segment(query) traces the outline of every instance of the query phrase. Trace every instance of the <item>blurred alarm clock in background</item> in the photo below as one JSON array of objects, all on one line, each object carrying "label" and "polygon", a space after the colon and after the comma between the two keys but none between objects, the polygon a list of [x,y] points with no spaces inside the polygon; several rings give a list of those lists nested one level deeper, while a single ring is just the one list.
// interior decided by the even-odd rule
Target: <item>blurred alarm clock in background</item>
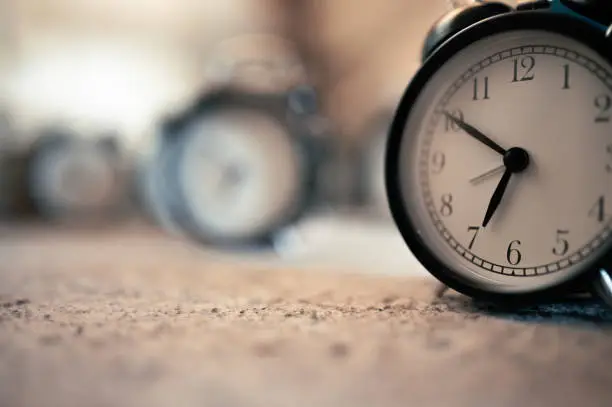
[{"label": "blurred alarm clock in background", "polygon": [[575,293],[596,292],[610,303],[612,288],[609,270],[612,265],[612,62],[612,1],[527,1],[514,8],[499,2],[486,2],[459,7],[440,19],[429,32],[424,47],[424,62],[410,82],[400,102],[391,127],[386,160],[386,185],[392,215],[407,245],[419,261],[445,285],[474,298],[519,304],[544,301]]},{"label": "blurred alarm clock in background", "polygon": [[28,168],[28,183],[29,195],[38,214],[47,220],[75,223],[105,222],[120,217],[125,209],[129,176],[119,140],[116,135],[112,134],[89,137],[82,137],[65,128],[56,127],[43,130],[32,145]]},{"label": "blurred alarm clock in background", "polygon": [[142,193],[152,216],[169,231],[187,236],[207,247],[248,249],[277,248],[282,236],[307,214],[325,205],[327,190],[323,176],[332,146],[328,121],[319,111],[316,90],[302,77],[286,76],[287,72],[294,72],[293,60],[249,56],[245,57],[234,56],[234,65],[223,64],[225,77],[211,81],[189,106],[166,119],[160,126],[141,167]]}]

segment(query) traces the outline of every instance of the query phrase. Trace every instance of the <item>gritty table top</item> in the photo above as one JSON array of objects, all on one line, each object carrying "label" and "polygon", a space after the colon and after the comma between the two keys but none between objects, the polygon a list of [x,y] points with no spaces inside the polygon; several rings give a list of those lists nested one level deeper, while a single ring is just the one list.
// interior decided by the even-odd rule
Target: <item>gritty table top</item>
[{"label": "gritty table top", "polygon": [[345,269],[338,273],[292,267],[266,267],[265,262],[233,263],[205,254],[192,246],[148,230],[94,231],[1,229],[0,242],[0,405],[6,407],[86,406],[155,407],[160,406],[295,407],[450,406],[612,406],[612,313],[594,302],[560,303],[510,313],[477,305],[452,291],[438,299],[433,280],[419,274],[393,275],[357,274]]}]

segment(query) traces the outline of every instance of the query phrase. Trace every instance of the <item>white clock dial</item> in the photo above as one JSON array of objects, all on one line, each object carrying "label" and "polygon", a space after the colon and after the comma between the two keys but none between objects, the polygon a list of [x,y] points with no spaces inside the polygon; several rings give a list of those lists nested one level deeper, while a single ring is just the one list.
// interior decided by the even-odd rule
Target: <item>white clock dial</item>
[{"label": "white clock dial", "polygon": [[[400,182],[408,214],[423,240],[447,266],[476,283],[485,284],[497,292],[525,292],[546,288],[569,279],[589,266],[610,246],[612,201],[612,66],[591,49],[568,37],[544,31],[513,31],[495,35],[471,44],[453,57],[432,76],[412,108],[400,147]],[[479,131],[505,149],[519,147],[528,153],[529,162],[526,170],[511,174],[502,199],[486,227],[482,226],[486,211],[505,171],[503,155],[472,136],[446,113]]]},{"label": "white clock dial", "polygon": [[302,158],[286,129],[274,119],[261,113],[243,109],[229,109],[206,115],[189,127],[185,136],[178,170],[181,187],[188,207],[197,226],[212,238],[233,240],[251,238],[267,231],[280,221],[299,204],[302,186]]}]

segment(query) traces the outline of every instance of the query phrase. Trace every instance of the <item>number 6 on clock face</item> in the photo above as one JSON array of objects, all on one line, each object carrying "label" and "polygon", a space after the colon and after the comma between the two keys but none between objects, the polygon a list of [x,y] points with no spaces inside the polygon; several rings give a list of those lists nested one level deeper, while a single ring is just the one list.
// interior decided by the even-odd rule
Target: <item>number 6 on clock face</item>
[{"label": "number 6 on clock face", "polygon": [[437,277],[452,287],[470,295],[527,296],[563,285],[608,260],[611,246],[612,152],[612,59],[600,40],[590,40],[599,33],[573,19],[533,12],[518,12],[479,23],[449,40],[429,59],[410,84],[398,109],[389,139],[386,172],[388,193],[394,218],[406,242],[420,261]]}]

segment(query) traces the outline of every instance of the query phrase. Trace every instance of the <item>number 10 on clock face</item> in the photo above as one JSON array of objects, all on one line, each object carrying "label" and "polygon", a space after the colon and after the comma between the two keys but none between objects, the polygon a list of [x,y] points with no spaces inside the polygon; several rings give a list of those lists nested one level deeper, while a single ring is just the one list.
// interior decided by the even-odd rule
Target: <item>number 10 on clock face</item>
[{"label": "number 10 on clock face", "polygon": [[467,283],[501,293],[519,293],[542,290],[572,278],[592,266],[609,251],[612,207],[612,66],[608,60],[580,41],[552,31],[515,29],[489,36],[451,53],[442,66],[419,73],[411,85],[403,103],[411,102],[404,115],[400,106],[390,141],[387,180],[390,198],[400,203],[392,204],[395,219],[409,245],[427,266],[447,269]]}]

